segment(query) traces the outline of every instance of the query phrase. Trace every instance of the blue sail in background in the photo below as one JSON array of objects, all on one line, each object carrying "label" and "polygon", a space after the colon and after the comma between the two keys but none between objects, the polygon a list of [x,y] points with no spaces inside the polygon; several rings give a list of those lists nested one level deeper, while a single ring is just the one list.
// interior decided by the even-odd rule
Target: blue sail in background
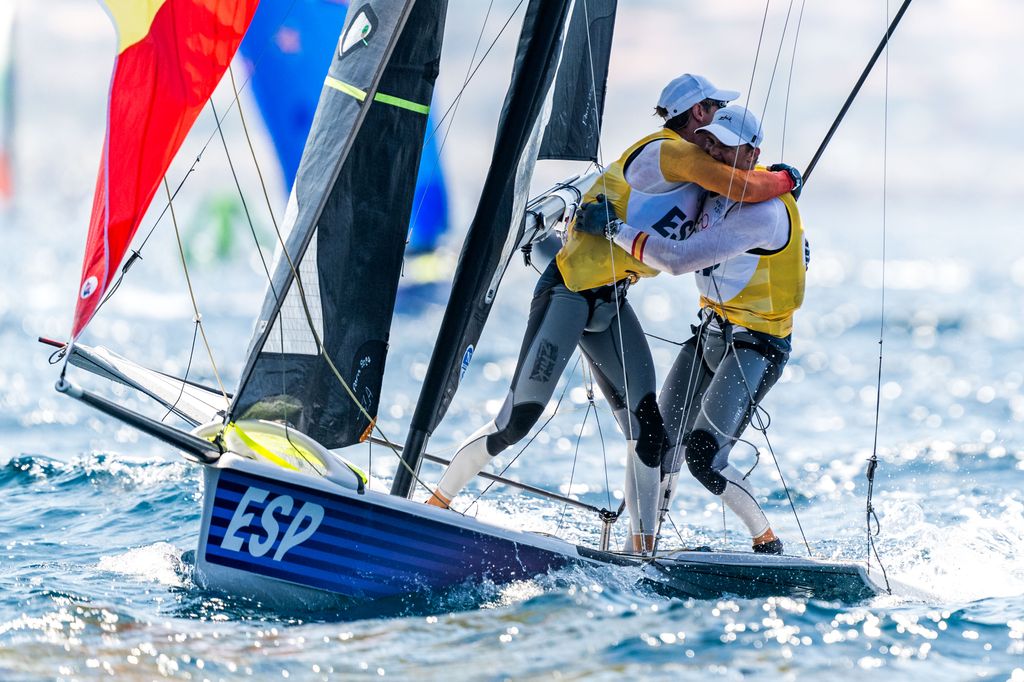
[{"label": "blue sail in background", "polygon": [[[287,187],[292,187],[325,79],[347,12],[348,0],[296,0],[292,2],[263,2],[259,6],[241,47],[241,53],[251,70],[250,86],[273,142]],[[447,228],[448,202],[436,141],[431,134],[435,126],[432,114],[427,124],[427,140],[423,149],[413,207],[412,230],[407,251],[414,253],[433,250]]]}]

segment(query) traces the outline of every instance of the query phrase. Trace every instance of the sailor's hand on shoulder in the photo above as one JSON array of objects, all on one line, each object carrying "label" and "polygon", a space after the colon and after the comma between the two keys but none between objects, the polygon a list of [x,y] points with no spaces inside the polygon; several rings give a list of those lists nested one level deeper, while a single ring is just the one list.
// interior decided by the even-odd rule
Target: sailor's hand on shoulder
[{"label": "sailor's hand on shoulder", "polygon": [[600,194],[596,201],[583,204],[577,214],[575,229],[581,232],[597,236],[614,236],[614,231],[609,231],[610,226],[614,224],[616,228],[620,222],[617,218],[614,207],[607,201],[605,196]]},{"label": "sailor's hand on shoulder", "polygon": [[803,186],[802,173],[794,167],[784,163],[777,163],[768,167],[768,170],[773,172],[778,171],[786,172],[789,176],[794,186],[790,191],[794,199],[798,199]]}]

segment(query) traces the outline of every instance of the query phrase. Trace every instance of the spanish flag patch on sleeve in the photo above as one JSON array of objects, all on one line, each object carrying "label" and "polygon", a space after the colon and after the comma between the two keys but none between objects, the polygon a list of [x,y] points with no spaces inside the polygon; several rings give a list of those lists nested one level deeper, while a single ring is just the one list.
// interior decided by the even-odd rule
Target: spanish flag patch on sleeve
[{"label": "spanish flag patch on sleeve", "polygon": [[650,235],[641,231],[634,239],[632,243],[630,255],[634,258],[642,262],[643,260],[644,249],[649,236]]}]

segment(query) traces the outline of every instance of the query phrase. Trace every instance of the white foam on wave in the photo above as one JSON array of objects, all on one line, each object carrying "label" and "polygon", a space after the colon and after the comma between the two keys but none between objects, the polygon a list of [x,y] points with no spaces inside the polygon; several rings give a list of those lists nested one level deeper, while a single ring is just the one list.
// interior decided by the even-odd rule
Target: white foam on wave
[{"label": "white foam on wave", "polygon": [[181,568],[182,564],[182,551],[170,543],[158,542],[151,545],[135,548],[121,554],[101,557],[97,565],[98,570],[106,571],[151,580],[165,586],[180,587],[184,585]]},{"label": "white foam on wave", "polygon": [[884,502],[880,508],[884,533],[878,544],[890,578],[935,595],[943,602],[968,602],[986,598],[1015,596],[1024,593],[1024,503],[1015,497],[1008,496],[999,502],[999,511],[988,515],[968,506],[958,510],[961,520],[941,525],[929,521],[919,504],[903,501]]}]

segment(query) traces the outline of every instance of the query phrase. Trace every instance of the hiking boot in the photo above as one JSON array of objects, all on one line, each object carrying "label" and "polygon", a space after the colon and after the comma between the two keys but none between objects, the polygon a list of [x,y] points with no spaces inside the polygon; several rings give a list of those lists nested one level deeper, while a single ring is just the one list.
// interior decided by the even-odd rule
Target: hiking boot
[{"label": "hiking boot", "polygon": [[781,540],[777,538],[764,543],[754,544],[752,548],[754,553],[764,554],[783,555],[783,544]]}]

